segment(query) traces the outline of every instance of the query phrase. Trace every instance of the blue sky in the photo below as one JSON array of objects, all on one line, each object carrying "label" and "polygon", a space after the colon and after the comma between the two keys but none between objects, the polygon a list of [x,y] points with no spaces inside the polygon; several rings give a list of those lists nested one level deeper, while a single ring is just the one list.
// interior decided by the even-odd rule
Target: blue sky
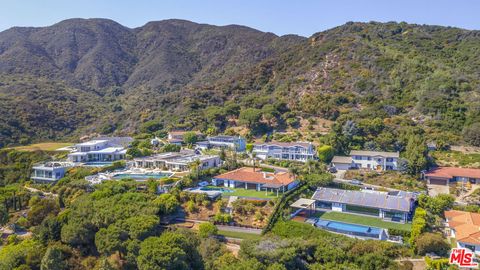
[{"label": "blue sky", "polygon": [[386,0],[333,0],[329,1],[321,0],[316,1],[308,0],[242,0],[203,0],[149,0],[75,0],[0,0],[0,32],[13,26],[47,26],[68,18],[109,18],[129,27],[138,27],[149,21],[176,18],[217,25],[240,24],[281,35],[286,34],[297,34],[305,36],[340,25],[348,21],[378,21],[382,22],[393,21],[403,21],[412,23],[454,26],[469,29],[480,29],[480,19],[478,15],[480,8],[480,1],[472,0],[404,0],[400,1]]}]

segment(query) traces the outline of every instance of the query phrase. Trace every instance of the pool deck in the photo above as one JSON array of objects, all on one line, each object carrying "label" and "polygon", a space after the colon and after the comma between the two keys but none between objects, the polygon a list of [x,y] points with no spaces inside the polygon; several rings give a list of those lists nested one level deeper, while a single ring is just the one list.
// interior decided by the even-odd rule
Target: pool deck
[{"label": "pool deck", "polygon": [[411,223],[400,223],[392,221],[382,219],[378,217],[367,215],[357,214],[345,212],[326,211],[322,210],[318,210],[313,213],[309,215],[304,211],[299,211],[296,215],[292,217],[292,220],[300,222],[304,222],[310,218],[320,218],[324,220],[328,220],[345,223],[385,229],[394,229],[410,231],[411,229]]}]

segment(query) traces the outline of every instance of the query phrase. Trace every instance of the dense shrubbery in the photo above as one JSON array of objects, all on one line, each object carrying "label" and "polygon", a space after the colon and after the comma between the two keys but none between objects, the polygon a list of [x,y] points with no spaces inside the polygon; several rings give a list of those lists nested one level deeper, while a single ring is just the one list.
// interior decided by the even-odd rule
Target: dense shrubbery
[{"label": "dense shrubbery", "polygon": [[[349,268],[372,269],[383,269],[394,268],[398,265],[391,260],[399,256],[404,256],[409,254],[408,250],[402,246],[380,241],[361,241],[320,230],[310,225],[289,221],[285,222],[278,222],[272,229],[270,238],[264,240],[242,243],[242,253],[255,258],[261,262],[266,264],[275,262],[275,260],[288,267],[295,268],[301,268],[307,261],[312,267],[323,265],[328,268],[333,267],[340,270],[343,267]],[[283,239],[275,239],[274,235]]]},{"label": "dense shrubbery", "polygon": [[420,234],[421,234],[426,230],[427,224],[427,219],[426,221],[427,216],[427,212],[423,208],[417,207],[412,221],[412,227],[410,235],[409,243],[415,250],[415,245],[416,241]]}]

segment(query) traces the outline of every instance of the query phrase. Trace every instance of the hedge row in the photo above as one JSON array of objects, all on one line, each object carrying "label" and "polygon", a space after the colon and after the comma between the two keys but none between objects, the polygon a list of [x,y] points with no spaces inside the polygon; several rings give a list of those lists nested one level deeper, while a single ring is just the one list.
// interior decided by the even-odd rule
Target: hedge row
[{"label": "hedge row", "polygon": [[274,208],[273,212],[269,218],[268,222],[266,226],[262,231],[262,235],[270,231],[278,220],[282,217],[283,210],[287,206],[289,202],[310,187],[308,185],[304,183],[300,183],[297,187],[285,193],[284,194],[277,203]]}]

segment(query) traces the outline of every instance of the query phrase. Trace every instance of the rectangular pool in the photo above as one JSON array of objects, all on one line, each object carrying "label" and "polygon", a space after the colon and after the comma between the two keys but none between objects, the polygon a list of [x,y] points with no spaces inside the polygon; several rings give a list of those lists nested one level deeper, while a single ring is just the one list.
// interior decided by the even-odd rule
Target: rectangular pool
[{"label": "rectangular pool", "polygon": [[171,174],[165,173],[118,173],[120,174],[116,174],[112,177],[115,179],[127,179],[142,180],[155,179],[159,179],[166,178],[171,176]]},{"label": "rectangular pool", "polygon": [[347,223],[340,222],[327,220],[318,219],[318,220],[315,224],[315,226],[320,228],[334,232],[350,235],[365,237],[375,238],[379,239],[382,233],[383,229],[379,228]]},{"label": "rectangular pool", "polygon": [[82,166],[91,167],[102,167],[109,166],[113,164],[113,162],[108,162],[108,161],[106,162],[97,161],[93,162],[86,162],[82,164]]}]

